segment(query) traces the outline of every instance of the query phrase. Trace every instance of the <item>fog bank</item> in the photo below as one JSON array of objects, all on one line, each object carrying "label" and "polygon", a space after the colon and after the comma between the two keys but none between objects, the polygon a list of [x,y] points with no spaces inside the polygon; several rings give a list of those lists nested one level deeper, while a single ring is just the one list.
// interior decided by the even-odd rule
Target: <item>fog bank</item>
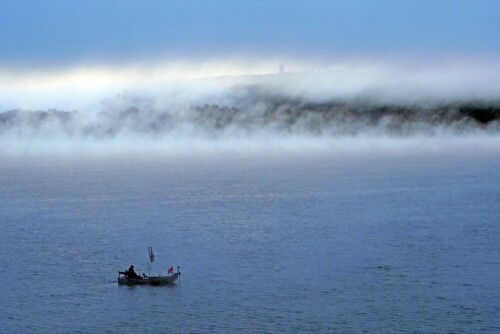
[{"label": "fog bank", "polygon": [[[31,154],[51,152],[117,152],[144,151],[173,152],[208,151],[310,150],[367,151],[371,150],[446,149],[446,143],[456,148],[467,147],[498,151],[500,131],[500,67],[490,63],[475,67],[467,63],[438,66],[424,66],[420,64],[405,64],[339,63],[326,70],[273,74],[226,75],[204,78],[176,78],[172,71],[161,74],[158,69],[115,71],[116,77],[86,71],[54,77],[44,74],[30,77],[30,84],[20,75],[9,88],[13,99],[26,100],[26,105],[38,101],[39,108],[9,108],[0,113],[0,152],[11,154]],[[8,86],[4,76],[0,85]],[[8,98],[2,97],[3,103],[8,105]],[[80,106],[76,108],[64,108],[68,105]],[[265,70],[262,65],[253,71]],[[147,73],[155,73],[148,80]],[[206,70],[207,74],[219,73]]]}]

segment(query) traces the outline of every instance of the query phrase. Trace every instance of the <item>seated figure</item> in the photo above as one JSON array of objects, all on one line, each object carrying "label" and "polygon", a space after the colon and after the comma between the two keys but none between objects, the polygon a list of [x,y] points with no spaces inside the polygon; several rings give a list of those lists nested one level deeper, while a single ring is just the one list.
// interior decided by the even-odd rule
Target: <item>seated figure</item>
[{"label": "seated figure", "polygon": [[138,276],[134,270],[134,266],[132,264],[126,273],[126,276],[129,278],[138,278],[141,276]]}]

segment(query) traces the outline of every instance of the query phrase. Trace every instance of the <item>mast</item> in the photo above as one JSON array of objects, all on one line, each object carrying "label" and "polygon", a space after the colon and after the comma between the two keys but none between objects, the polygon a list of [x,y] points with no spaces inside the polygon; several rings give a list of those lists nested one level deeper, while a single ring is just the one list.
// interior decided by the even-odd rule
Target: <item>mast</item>
[{"label": "mast", "polygon": [[151,275],[150,273],[152,268],[152,264],[154,261],[155,255],[154,255],[152,247],[148,247],[149,262],[148,263],[148,276],[152,276]]}]

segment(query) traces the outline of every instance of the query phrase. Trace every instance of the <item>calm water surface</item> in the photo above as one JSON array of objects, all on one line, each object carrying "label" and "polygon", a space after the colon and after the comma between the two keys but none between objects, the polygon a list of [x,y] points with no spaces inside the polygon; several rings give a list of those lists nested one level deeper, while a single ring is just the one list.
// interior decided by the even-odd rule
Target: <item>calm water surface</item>
[{"label": "calm water surface", "polygon": [[[332,155],[237,158],[121,158],[0,158],[0,247],[2,274],[0,309],[3,333],[91,333],[234,332],[429,333],[500,333],[500,157],[479,153],[475,155],[435,155],[338,158]],[[126,287],[116,285],[117,272],[132,264],[146,272],[147,246],[153,246],[157,256],[154,271],[165,273],[169,265],[181,265],[182,283],[172,287]]]}]

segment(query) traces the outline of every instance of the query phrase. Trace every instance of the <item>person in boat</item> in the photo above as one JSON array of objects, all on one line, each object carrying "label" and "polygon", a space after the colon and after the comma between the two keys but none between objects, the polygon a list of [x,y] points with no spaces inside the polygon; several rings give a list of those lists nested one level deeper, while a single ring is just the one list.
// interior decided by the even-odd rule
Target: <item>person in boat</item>
[{"label": "person in boat", "polygon": [[138,276],[137,274],[134,270],[134,266],[132,264],[126,273],[128,274],[126,274],[128,278],[140,278],[139,274]]}]

